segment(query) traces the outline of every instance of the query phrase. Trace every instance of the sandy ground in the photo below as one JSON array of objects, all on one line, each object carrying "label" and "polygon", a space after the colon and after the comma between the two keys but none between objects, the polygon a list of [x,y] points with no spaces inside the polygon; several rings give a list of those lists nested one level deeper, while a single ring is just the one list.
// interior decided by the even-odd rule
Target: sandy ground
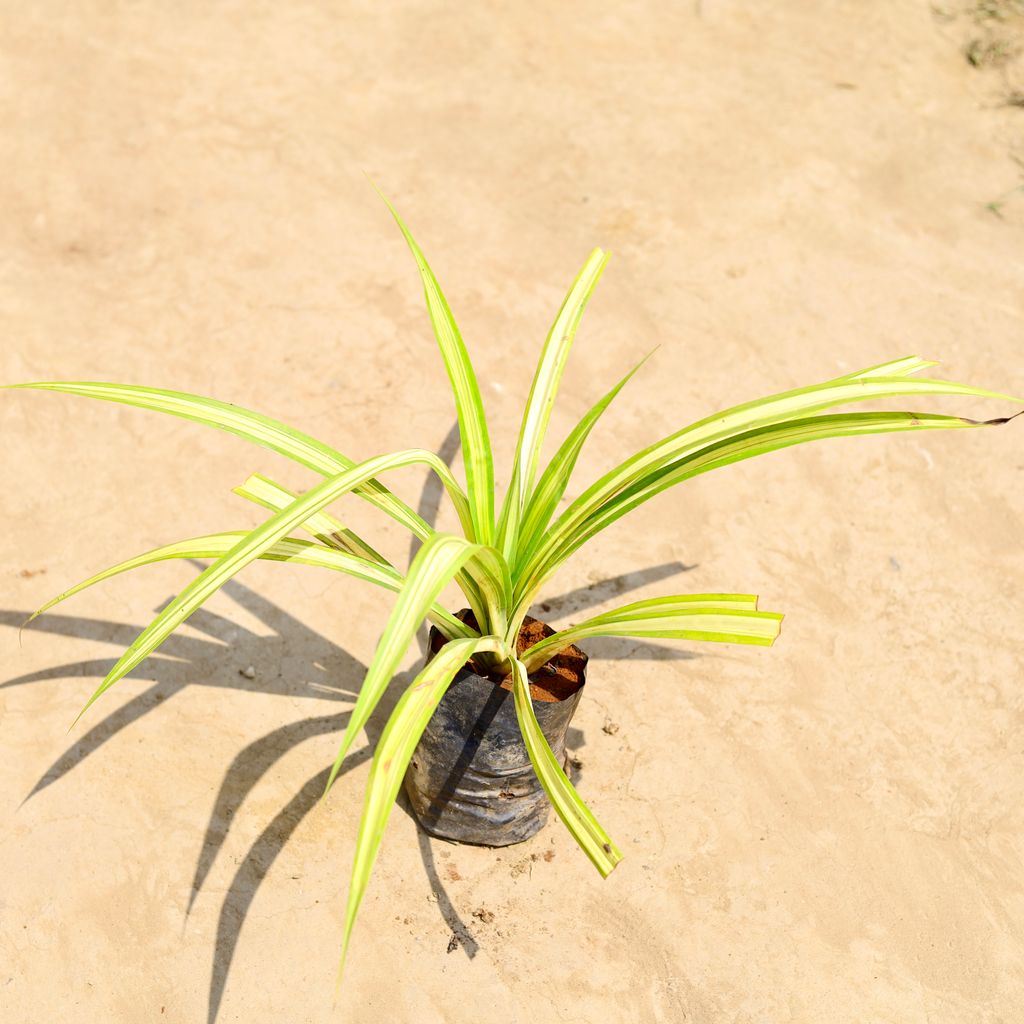
[{"label": "sandy ground", "polygon": [[[310,475],[240,440],[153,414],[42,393],[0,397],[3,546],[0,636],[0,1017],[9,1022],[576,1022],[1005,1024],[1024,1019],[1024,780],[1021,511],[1024,495],[1024,420],[999,430],[826,442],[710,474],[650,504],[574,558],[550,594],[555,624],[621,595],[748,589],[789,617],[776,649],[595,644],[589,684],[571,735],[582,791],[628,856],[603,883],[557,822],[523,847],[494,851],[429,841],[397,807],[357,929],[342,1009],[331,1011],[345,890],[368,764],[363,746],[324,807],[314,806],[354,693],[390,606],[387,595],[305,567],[254,566],[68,734],[65,730],[116,654],[197,569],[172,562],[108,583],[17,635],[24,614],[88,573],[162,542],[260,521],[229,489],[256,468],[303,487]],[[973,66],[964,53],[977,24],[963,9],[910,2],[629,4],[251,3],[6,3],[2,20],[0,234],[1,379],[119,379],[216,395],[282,417],[360,458],[402,446],[442,447],[454,413],[410,258],[362,171],[392,195],[432,259],[475,355],[504,472],[539,344],[568,284],[593,244],[616,253],[586,320],[552,425],[558,439],[615,377],[657,343],[661,350],[593,438],[571,494],[628,452],[713,409],[914,351],[941,360],[947,376],[1024,394],[1021,153],[1024,111],[1008,102],[1012,51]],[[398,559],[409,541],[369,509],[347,503],[346,515]],[[412,471],[393,486],[429,512],[437,497]],[[982,417],[1009,411],[991,402],[932,404]]]}]

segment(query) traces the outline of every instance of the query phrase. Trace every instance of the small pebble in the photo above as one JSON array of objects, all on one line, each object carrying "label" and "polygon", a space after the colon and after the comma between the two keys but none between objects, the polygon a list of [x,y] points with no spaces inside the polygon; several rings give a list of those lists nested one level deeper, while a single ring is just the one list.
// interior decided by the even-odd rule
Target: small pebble
[{"label": "small pebble", "polygon": [[245,678],[252,680],[256,678],[256,671],[254,667],[250,665],[244,669],[239,670],[239,674]]}]

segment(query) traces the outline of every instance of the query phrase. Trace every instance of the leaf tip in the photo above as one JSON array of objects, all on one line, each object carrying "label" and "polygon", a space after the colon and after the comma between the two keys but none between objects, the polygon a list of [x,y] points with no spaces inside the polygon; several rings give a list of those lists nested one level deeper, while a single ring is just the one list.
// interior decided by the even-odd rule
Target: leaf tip
[{"label": "leaf tip", "polygon": [[1019,417],[1024,414],[1024,408],[1017,413],[1006,417],[1001,417],[985,420],[977,420],[961,416],[961,420],[966,424],[973,426],[996,426],[1005,424]]},{"label": "leaf tip", "polygon": [[32,613],[30,616],[23,621],[19,628],[18,635],[19,647],[21,646],[22,640],[22,635],[24,631],[37,617],[43,613],[49,605],[47,605]]},{"label": "leaf tip", "polygon": [[598,868],[603,878],[607,878],[624,858],[622,852],[616,847],[614,843],[607,841],[602,844],[602,849],[607,856],[607,859],[603,865]]}]

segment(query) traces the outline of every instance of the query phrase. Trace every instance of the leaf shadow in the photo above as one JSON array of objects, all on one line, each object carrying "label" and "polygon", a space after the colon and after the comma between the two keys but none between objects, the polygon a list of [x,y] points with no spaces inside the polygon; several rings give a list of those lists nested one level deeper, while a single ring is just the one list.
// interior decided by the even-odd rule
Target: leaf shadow
[{"label": "leaf shadow", "polygon": [[[342,649],[233,580],[223,589],[275,630],[272,636],[260,636],[203,608],[190,617],[188,624],[211,639],[175,634],[162,645],[159,653],[128,673],[128,678],[154,680],[154,684],[111,712],[77,738],[50,764],[23,800],[21,805],[55,782],[152,709],[191,686],[226,688],[249,692],[335,700],[353,699],[365,667]],[[101,641],[126,646],[141,632],[142,626],[72,616],[48,614],[32,623],[27,630]],[[15,677],[0,683],[0,690],[41,681],[83,677],[102,679],[117,661],[116,657],[62,664]],[[308,657],[298,666],[305,685],[296,685],[282,673],[250,679],[244,673],[249,664],[277,664],[284,650],[308,651]],[[0,608],[0,624],[19,628],[27,616],[21,611]],[[226,650],[237,652],[239,668],[224,673],[222,662]],[[329,681],[338,678],[352,681],[341,688]],[[271,611],[279,618],[274,627]]]},{"label": "leaf shadow", "polygon": [[[191,686],[212,687],[292,697],[353,701],[367,667],[333,642],[235,579],[222,586],[222,591],[272,632],[261,636],[227,618],[202,608],[190,617],[187,625],[202,636],[174,633],[157,652],[127,676],[153,683],[89,728],[52,762],[23,800],[21,805],[59,780],[137,720]],[[330,769],[325,767],[310,777],[264,828],[237,867],[221,903],[209,986],[207,1024],[216,1020],[243,925],[263,878],[297,828],[319,801]],[[197,859],[185,914],[186,921],[227,839],[237,809],[274,764],[303,741],[343,729],[350,715],[347,710],[288,723],[254,740],[237,753],[225,771],[213,803]],[[538,614],[558,618],[695,567],[673,562],[617,576],[550,598],[539,606]],[[143,628],[137,625],[48,613],[31,624],[30,630],[127,646]],[[440,913],[467,956],[473,958],[480,947],[442,882],[433,854],[435,839],[418,827],[421,858]],[[681,661],[698,655],[653,644],[607,638],[591,642],[587,651],[593,659],[643,658]],[[17,676],[0,683],[0,689],[74,677],[103,678],[118,659],[100,658],[59,665]],[[365,727],[370,743],[346,759],[343,774],[367,760],[398,697],[414,676],[413,669],[396,677]],[[431,474],[422,489],[417,511],[426,522],[435,523],[443,489]],[[449,466],[459,450],[458,425],[454,424],[437,451]],[[28,613],[0,608],[0,625],[20,629]],[[246,672],[248,665],[277,666],[287,661],[289,673],[260,671],[253,679]],[[426,627],[417,636],[422,655],[426,650]],[[224,652],[232,652],[234,664],[224,672]],[[402,793],[397,804],[414,817]],[[578,732],[577,749],[583,745],[582,732]],[[419,547],[413,541],[410,558]]]},{"label": "leaf shadow", "polygon": [[[219,687],[291,697],[301,696],[352,702],[367,667],[337,645],[236,580],[229,581],[221,590],[273,632],[262,637],[202,608],[188,622],[209,639],[175,634],[162,645],[161,652],[128,675],[154,682],[103,718],[63,751],[37,781],[21,805],[57,781],[140,718],[190,686]],[[220,906],[208,998],[208,1024],[216,1020],[243,923],[264,876],[299,824],[317,804],[325,786],[329,767],[315,773],[261,831],[234,873]],[[241,749],[225,771],[211,810],[196,865],[185,914],[186,920],[227,839],[236,810],[277,761],[304,740],[343,729],[349,718],[349,709],[330,714],[304,718],[272,730]],[[140,626],[53,614],[37,619],[30,628],[41,632],[126,644],[141,630]],[[104,677],[117,659],[109,657],[56,666],[6,680],[0,689],[60,678]],[[395,679],[365,728],[371,743],[347,758],[342,774],[366,761],[395,702],[397,687],[408,684],[410,672]],[[283,672],[262,671],[252,679],[237,666],[278,664],[286,654],[293,671],[287,679]],[[0,624],[19,628],[26,616],[22,611],[0,610]],[[223,665],[225,651],[231,651],[237,664]]]}]

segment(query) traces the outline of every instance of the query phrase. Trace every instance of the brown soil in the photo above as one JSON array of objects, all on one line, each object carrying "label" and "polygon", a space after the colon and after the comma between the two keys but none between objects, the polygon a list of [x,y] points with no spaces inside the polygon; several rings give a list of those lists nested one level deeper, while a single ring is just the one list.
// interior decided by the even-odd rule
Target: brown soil
[{"label": "brown soil", "polygon": [[[556,702],[568,699],[584,685],[587,655],[575,645],[570,645],[530,676],[530,692],[533,700],[541,702]],[[517,639],[517,654],[521,655],[528,649],[556,632],[552,627],[528,615]],[[511,677],[500,677],[478,669],[474,666],[473,670],[486,677],[504,689],[512,690]],[[455,614],[457,618],[474,628],[479,628],[471,610],[464,609]],[[431,629],[431,653],[436,653],[443,644],[443,636],[435,629]]]}]

